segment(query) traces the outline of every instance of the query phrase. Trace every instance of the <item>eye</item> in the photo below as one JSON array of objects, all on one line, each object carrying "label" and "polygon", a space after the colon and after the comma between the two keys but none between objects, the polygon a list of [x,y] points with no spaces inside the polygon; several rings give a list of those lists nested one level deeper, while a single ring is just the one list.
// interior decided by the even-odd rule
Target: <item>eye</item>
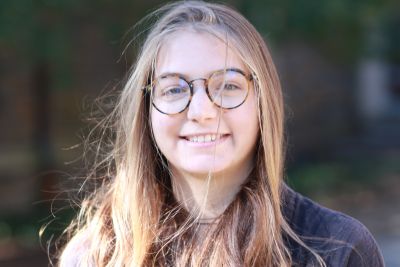
[{"label": "eye", "polygon": [[191,96],[190,95],[190,89],[186,87],[184,87],[177,85],[173,85],[160,90],[160,91],[158,95],[158,99],[161,101],[169,102],[178,101],[186,99]]},{"label": "eye", "polygon": [[186,94],[188,90],[187,88],[176,86],[177,87],[172,87],[164,89],[162,93],[162,96],[174,96],[182,94]]},{"label": "eye", "polygon": [[226,85],[225,83],[224,90],[232,91],[237,90],[241,90],[241,87],[231,83],[227,83]]}]

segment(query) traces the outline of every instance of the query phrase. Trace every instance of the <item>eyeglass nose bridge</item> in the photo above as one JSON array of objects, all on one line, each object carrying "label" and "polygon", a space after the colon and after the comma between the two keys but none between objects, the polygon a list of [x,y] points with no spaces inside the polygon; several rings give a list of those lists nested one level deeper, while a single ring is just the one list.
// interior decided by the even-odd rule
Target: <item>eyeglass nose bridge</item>
[{"label": "eyeglass nose bridge", "polygon": [[188,107],[190,104],[194,95],[194,82],[199,80],[204,81],[204,88],[208,97],[211,102],[211,103],[215,104],[211,96],[210,95],[208,87],[208,79],[206,78],[197,78],[187,82],[189,86],[190,90],[190,96],[189,101],[185,109],[188,108]]}]

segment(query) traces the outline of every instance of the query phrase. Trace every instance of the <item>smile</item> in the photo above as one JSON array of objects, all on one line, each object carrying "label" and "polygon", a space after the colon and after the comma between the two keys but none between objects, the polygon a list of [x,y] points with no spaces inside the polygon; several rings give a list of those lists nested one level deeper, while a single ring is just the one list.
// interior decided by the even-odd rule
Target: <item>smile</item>
[{"label": "smile", "polygon": [[226,138],[229,134],[201,134],[203,135],[198,135],[184,136],[183,138],[188,141],[192,143],[204,144],[205,143],[214,143]]},{"label": "smile", "polygon": [[201,143],[214,141],[221,138],[221,135],[219,134],[206,134],[208,135],[204,135],[192,136],[186,137],[187,140],[191,142],[196,142]]}]

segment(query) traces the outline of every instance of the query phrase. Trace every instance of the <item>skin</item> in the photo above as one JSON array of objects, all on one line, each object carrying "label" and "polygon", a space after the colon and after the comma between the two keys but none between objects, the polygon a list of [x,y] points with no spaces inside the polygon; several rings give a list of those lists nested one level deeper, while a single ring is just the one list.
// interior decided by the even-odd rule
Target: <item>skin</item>
[{"label": "skin", "polygon": [[[249,94],[245,102],[237,108],[229,110],[220,109],[211,102],[207,96],[203,81],[195,81],[193,98],[189,106],[184,112],[174,115],[165,115],[152,108],[151,115],[151,124],[157,146],[167,159],[171,171],[175,197],[189,210],[198,215],[195,211],[200,212],[200,217],[204,219],[215,218],[222,213],[232,200],[246,179],[254,164],[255,145],[259,136],[259,130],[257,112],[257,103],[254,89],[251,85]],[[245,65],[240,59],[226,44],[209,33],[197,32],[190,30],[182,30],[172,34],[162,46],[157,61],[155,73],[156,77],[166,73],[180,73],[188,80],[200,78],[208,78],[211,73],[226,68],[237,68],[249,73]],[[224,134],[224,138],[220,140],[201,145],[186,140],[190,135],[217,133]],[[209,180],[209,173],[213,174]]]}]

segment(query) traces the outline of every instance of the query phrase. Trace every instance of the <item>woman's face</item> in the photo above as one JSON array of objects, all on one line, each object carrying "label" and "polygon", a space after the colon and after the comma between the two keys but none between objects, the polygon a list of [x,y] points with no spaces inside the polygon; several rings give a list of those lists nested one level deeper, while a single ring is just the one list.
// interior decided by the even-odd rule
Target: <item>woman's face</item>
[{"label": "woman's face", "polygon": [[[212,103],[208,97],[202,80],[193,81],[194,93],[188,108],[181,113],[173,115],[163,114],[153,107],[151,113],[151,124],[157,146],[166,158],[172,171],[178,171],[182,176],[188,175],[203,176],[210,172],[227,176],[245,172],[247,173],[253,165],[255,147],[259,132],[257,112],[257,103],[254,89],[251,81],[247,99],[242,105],[234,109],[221,109]],[[227,68],[237,68],[248,74],[248,70],[239,57],[220,40],[208,33],[199,33],[191,31],[179,31],[170,36],[163,45],[160,51],[155,71],[155,78],[167,73],[176,73],[182,75],[188,81],[200,78],[208,78],[213,72]],[[216,140],[209,139],[217,136]]]}]

